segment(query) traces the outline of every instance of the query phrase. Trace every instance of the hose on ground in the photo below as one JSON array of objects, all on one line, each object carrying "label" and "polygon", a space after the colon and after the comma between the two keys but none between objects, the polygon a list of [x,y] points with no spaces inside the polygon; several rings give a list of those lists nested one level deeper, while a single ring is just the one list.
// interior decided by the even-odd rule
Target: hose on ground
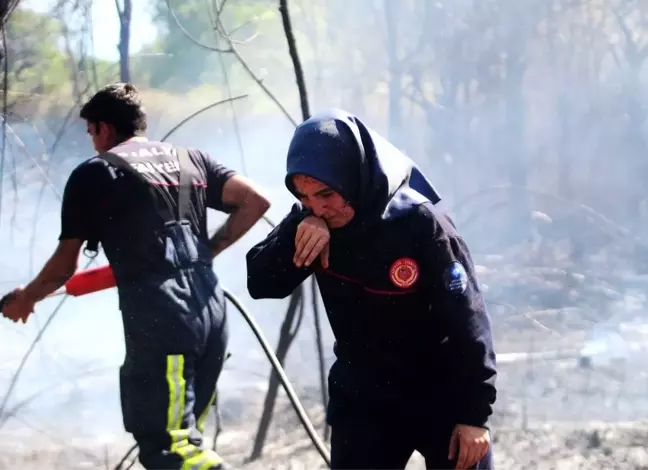
[{"label": "hose on ground", "polygon": [[[246,321],[265,353],[270,363],[277,375],[292,405],[309,437],[328,467],[330,468],[330,454],[323,442],[318,435],[304,409],[287,377],[285,372],[260,328],[252,316],[239,299],[231,292],[224,287],[223,290],[225,297],[241,314]],[[116,466],[114,470],[130,470],[136,462],[137,458],[137,454],[133,455],[138,446],[135,443],[128,451]]]}]

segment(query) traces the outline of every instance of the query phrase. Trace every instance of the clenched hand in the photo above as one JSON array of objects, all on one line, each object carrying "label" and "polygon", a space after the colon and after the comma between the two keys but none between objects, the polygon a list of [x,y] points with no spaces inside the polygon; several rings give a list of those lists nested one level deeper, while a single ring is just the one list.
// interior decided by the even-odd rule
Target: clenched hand
[{"label": "clenched hand", "polygon": [[297,267],[309,267],[319,255],[321,263],[323,268],[328,268],[329,262],[329,245],[330,235],[328,227],[322,218],[314,216],[308,216],[298,226],[295,239],[295,252],[293,261]]},{"label": "clenched hand", "polygon": [[35,303],[24,295],[24,291],[22,287],[18,287],[9,294],[9,298],[3,309],[2,314],[5,317],[15,322],[22,321],[22,323],[26,323],[28,318],[34,311]]},{"label": "clenched hand", "polygon": [[485,456],[488,450],[490,443],[490,435],[488,430],[484,428],[458,424],[454,428],[450,442],[449,451],[449,460],[454,460],[456,453],[458,447],[459,452],[455,469],[464,470],[471,468]]}]

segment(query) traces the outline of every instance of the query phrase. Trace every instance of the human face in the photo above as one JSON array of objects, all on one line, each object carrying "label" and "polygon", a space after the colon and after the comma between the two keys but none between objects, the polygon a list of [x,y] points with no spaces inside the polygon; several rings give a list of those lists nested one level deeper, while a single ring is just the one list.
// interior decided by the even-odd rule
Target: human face
[{"label": "human face", "polygon": [[338,228],[347,224],[354,217],[354,210],[341,195],[316,179],[307,176],[299,175],[294,175],[293,180],[294,188],[302,204],[314,213],[314,215],[323,219],[327,224],[329,228]]},{"label": "human face", "polygon": [[109,151],[112,148],[117,144],[116,134],[113,127],[103,122],[97,123],[87,123],[87,132],[91,137],[95,150],[100,153]]}]

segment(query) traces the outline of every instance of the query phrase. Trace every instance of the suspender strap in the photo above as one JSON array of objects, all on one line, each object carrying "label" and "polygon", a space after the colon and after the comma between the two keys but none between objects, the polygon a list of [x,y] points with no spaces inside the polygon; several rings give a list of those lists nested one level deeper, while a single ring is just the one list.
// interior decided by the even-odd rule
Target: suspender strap
[{"label": "suspender strap", "polygon": [[[192,163],[187,150],[183,148],[176,148],[179,168],[179,183],[178,192],[177,211],[175,215],[177,222],[189,217],[191,208],[190,202],[191,200],[192,178]],[[122,157],[112,152],[106,152],[97,156],[103,159],[115,167],[133,175],[138,179],[145,184],[151,195],[155,196],[155,190],[147,179]],[[84,252],[87,256],[92,257],[96,256],[98,252],[99,241],[92,239],[87,241]]]},{"label": "suspender strap", "polygon": [[176,148],[179,167],[179,181],[177,209],[177,220],[180,221],[189,218],[191,207],[191,191],[193,183],[192,180],[192,163],[188,151],[184,148]]},{"label": "suspender strap", "polygon": [[[191,171],[192,163],[187,150],[184,148],[176,148],[179,168],[179,181],[176,220],[179,221],[189,217],[192,185]],[[150,182],[139,172],[135,169],[123,158],[116,154],[110,152],[106,152],[98,156],[114,166],[134,175],[141,181],[150,187]]]}]

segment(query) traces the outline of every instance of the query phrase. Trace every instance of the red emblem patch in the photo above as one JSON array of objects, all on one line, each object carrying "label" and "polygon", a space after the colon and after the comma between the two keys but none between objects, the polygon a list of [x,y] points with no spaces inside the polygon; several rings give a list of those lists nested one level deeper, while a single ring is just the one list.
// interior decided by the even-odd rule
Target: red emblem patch
[{"label": "red emblem patch", "polygon": [[419,276],[419,267],[416,261],[410,258],[399,258],[391,265],[390,272],[390,278],[394,285],[400,288],[409,288],[415,284]]}]

